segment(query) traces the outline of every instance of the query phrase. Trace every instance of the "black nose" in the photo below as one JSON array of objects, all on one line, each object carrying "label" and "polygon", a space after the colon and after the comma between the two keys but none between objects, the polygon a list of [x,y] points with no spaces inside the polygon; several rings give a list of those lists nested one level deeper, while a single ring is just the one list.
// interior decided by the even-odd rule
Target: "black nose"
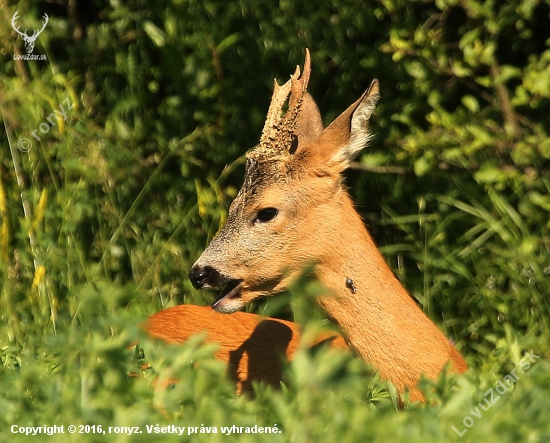
[{"label": "black nose", "polygon": [[190,270],[189,277],[190,281],[196,289],[201,289],[205,287],[214,287],[218,286],[223,283],[222,278],[218,271],[209,266],[195,266]]}]

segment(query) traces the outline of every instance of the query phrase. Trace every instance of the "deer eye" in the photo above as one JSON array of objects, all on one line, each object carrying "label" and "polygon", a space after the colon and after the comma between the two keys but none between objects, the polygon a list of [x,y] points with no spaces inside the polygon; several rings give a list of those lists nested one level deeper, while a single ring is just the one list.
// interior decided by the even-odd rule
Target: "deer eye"
[{"label": "deer eye", "polygon": [[255,221],[255,222],[259,222],[261,223],[270,221],[276,217],[279,211],[275,208],[266,208],[258,211]]}]

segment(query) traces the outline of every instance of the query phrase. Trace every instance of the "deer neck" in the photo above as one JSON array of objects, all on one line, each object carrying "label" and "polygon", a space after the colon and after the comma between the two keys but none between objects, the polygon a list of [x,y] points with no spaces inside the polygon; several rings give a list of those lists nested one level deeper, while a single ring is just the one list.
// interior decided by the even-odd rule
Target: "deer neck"
[{"label": "deer neck", "polygon": [[[362,357],[380,371],[383,377],[393,382],[399,388],[415,386],[421,372],[434,378],[449,359],[449,350],[452,346],[438,329],[418,307],[387,265],[367,231],[350,198],[345,193],[339,206],[344,209],[331,238],[332,249],[328,252],[325,260],[318,265],[316,272],[319,279],[328,290],[328,295],[318,299],[318,304],[342,330],[351,346]],[[344,233],[341,227],[346,228]]]}]

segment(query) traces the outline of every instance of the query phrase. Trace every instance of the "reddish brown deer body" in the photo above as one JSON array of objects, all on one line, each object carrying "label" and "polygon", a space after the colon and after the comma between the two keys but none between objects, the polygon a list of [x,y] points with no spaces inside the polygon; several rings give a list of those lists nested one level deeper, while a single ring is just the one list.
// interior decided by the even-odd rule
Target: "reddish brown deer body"
[{"label": "reddish brown deer body", "polygon": [[[228,363],[227,376],[235,382],[237,393],[247,392],[252,393],[252,381],[262,381],[276,388],[280,386],[282,378],[281,356],[290,360],[298,347],[300,339],[300,333],[298,325],[292,322],[241,312],[230,314],[220,314],[209,307],[189,305],[181,305],[159,312],[149,318],[146,327],[150,335],[169,343],[183,343],[193,335],[205,331],[207,341],[218,344],[217,358]],[[342,337],[333,333],[326,332],[319,335],[311,345],[326,343],[333,347],[347,349],[346,343]],[[161,382],[161,386],[174,380],[170,379]]]},{"label": "reddish brown deer body", "polygon": [[[326,295],[318,299],[318,304],[342,330],[349,345],[402,393],[409,388],[411,400],[422,400],[416,385],[422,373],[434,380],[448,361],[453,371],[462,372],[468,368],[459,353],[415,303],[387,265],[374,244],[344,187],[341,173],[369,140],[368,123],[379,96],[378,82],[374,80],[368,90],[324,130],[318,108],[306,90],[310,73],[310,57],[307,51],[302,76],[299,67],[284,86],[276,85],[259,146],[248,153],[244,184],[230,207],[227,222],[191,269],[190,278],[196,288],[227,286],[223,294],[212,306],[218,312],[233,313],[259,297],[272,295],[287,289],[293,280],[310,264],[315,264],[314,275],[327,289]],[[203,315],[199,323],[187,329],[192,333],[204,329],[217,331],[211,339],[236,347],[252,333],[259,320],[240,313],[240,321],[248,325],[235,336],[235,329],[225,317]],[[154,335],[161,335],[160,327],[150,329]],[[162,312],[151,318],[162,323]],[[282,118],[281,113],[288,98],[288,109]],[[229,360],[227,351],[221,351],[220,357]],[[296,337],[296,326],[286,324]]]}]

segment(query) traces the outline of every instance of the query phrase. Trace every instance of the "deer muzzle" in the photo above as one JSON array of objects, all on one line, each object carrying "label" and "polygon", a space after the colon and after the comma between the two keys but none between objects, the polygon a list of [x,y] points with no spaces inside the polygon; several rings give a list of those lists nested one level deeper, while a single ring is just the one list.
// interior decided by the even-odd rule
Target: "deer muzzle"
[{"label": "deer muzzle", "polygon": [[227,283],[229,279],[223,277],[218,271],[213,268],[209,266],[200,266],[196,265],[190,270],[189,277],[190,281],[196,289],[211,288],[217,287]]},{"label": "deer muzzle", "polygon": [[211,288],[219,287],[225,284],[225,287],[221,294],[213,304],[212,308],[219,312],[233,312],[241,307],[241,301],[239,300],[242,288],[242,280],[232,279],[222,275],[215,269],[210,266],[204,266],[194,265],[189,274],[189,278],[191,282],[196,289]]}]

